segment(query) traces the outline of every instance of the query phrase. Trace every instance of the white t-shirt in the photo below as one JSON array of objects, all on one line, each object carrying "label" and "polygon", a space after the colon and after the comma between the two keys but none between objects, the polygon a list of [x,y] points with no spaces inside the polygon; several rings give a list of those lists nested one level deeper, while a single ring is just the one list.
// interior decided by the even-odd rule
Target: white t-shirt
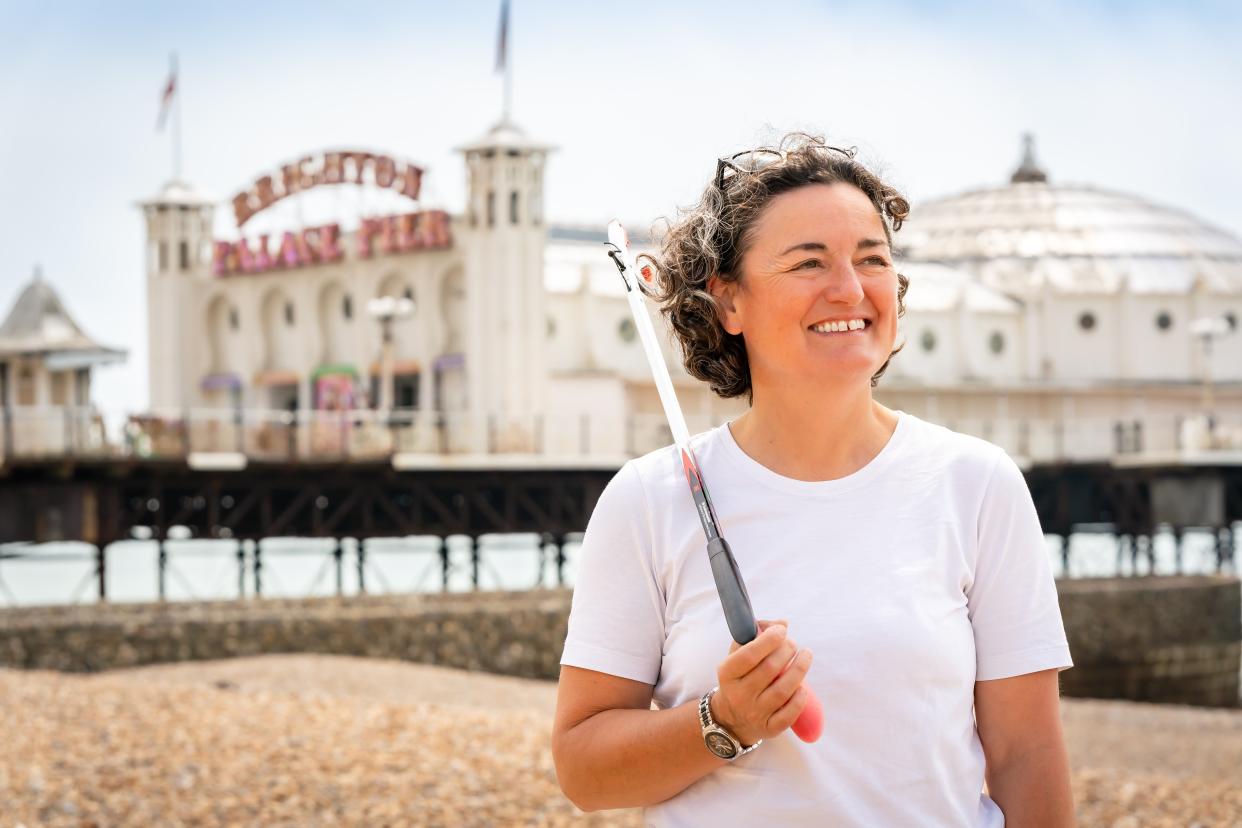
[{"label": "white t-shirt", "polygon": [[[1000,447],[899,412],[895,432],[880,453],[855,473],[830,481],[800,481],[777,474],[742,452],[725,423],[690,440],[724,534],[732,547],[758,619],[788,619],[790,637],[814,654],[807,681],[823,703],[826,727],[817,743],[803,743],[789,730],[643,813],[648,826],[729,825],[762,820],[772,826],[939,826],[999,828],[1005,817],[983,790],[985,759],[973,717],[974,682],[1072,666],[1042,530],[1021,470]],[[653,684],[654,701],[663,710],[697,698],[717,683],[716,666],[727,656],[731,640],[711,574],[703,535],[675,445],[626,462],[601,494],[584,535],[562,663]]]}]

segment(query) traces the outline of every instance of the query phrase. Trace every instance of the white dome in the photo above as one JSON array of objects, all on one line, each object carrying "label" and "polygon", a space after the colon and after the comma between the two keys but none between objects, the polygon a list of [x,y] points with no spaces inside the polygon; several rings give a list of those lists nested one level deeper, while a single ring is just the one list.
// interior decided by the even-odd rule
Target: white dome
[{"label": "white dome", "polygon": [[1049,184],[1027,159],[1008,185],[971,191],[917,206],[896,239],[906,260],[935,262],[966,268],[991,287],[1020,296],[1045,284],[1060,291],[1114,292],[1123,288],[1135,292],[1178,294],[1194,290],[1198,280],[1208,292],[1242,295],[1242,240],[1187,213],[1131,196],[1084,185]]},{"label": "white dome", "polygon": [[1019,314],[1022,308],[1017,301],[980,283],[964,271],[929,262],[898,262],[898,270],[910,279],[910,286],[904,301],[908,312],[914,313],[931,312],[943,312],[962,307],[971,312]]}]

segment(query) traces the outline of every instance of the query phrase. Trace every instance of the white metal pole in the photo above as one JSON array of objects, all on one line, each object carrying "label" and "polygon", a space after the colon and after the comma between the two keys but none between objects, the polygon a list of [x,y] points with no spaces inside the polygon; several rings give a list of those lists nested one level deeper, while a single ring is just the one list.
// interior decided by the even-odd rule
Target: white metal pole
[{"label": "white metal pole", "polygon": [[510,122],[512,106],[512,44],[511,7],[506,9],[505,34],[506,39],[505,48],[503,119],[505,123]]},{"label": "white metal pole", "polygon": [[170,63],[174,86],[174,100],[173,123],[171,132],[173,147],[173,180],[180,180],[182,172],[181,119],[182,80],[179,76],[177,55],[174,51],[171,56]]}]

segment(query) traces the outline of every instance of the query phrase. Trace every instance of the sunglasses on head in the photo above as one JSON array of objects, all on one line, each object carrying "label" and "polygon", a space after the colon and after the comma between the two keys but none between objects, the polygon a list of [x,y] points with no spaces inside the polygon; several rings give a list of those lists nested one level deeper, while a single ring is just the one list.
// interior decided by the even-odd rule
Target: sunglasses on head
[{"label": "sunglasses on head", "polygon": [[[723,190],[727,181],[732,179],[738,174],[753,174],[777,160],[783,160],[789,155],[787,151],[764,148],[756,148],[718,159],[715,181],[717,189]],[[841,148],[820,143],[808,145],[814,148],[828,149],[842,154],[852,160],[857,152],[857,147]]]}]

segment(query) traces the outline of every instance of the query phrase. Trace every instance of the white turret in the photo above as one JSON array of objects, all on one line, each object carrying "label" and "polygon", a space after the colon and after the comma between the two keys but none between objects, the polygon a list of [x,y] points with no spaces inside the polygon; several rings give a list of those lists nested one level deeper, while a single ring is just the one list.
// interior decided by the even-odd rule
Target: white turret
[{"label": "white turret", "polygon": [[199,344],[192,341],[194,335],[181,321],[182,302],[190,297],[186,282],[191,279],[209,279],[214,210],[212,202],[181,181],[174,180],[167,183],[156,196],[138,204],[145,214],[147,235],[146,258],[150,402],[153,409],[179,407],[194,396],[196,376],[185,367],[191,364],[190,349]]},{"label": "white turret", "polygon": [[545,406],[546,392],[544,253],[546,238],[543,213],[543,179],[545,160],[552,147],[535,141],[504,119],[480,139],[458,148],[466,157],[469,199],[465,224],[466,340],[464,349],[469,409],[483,415],[497,414],[532,423]]}]

